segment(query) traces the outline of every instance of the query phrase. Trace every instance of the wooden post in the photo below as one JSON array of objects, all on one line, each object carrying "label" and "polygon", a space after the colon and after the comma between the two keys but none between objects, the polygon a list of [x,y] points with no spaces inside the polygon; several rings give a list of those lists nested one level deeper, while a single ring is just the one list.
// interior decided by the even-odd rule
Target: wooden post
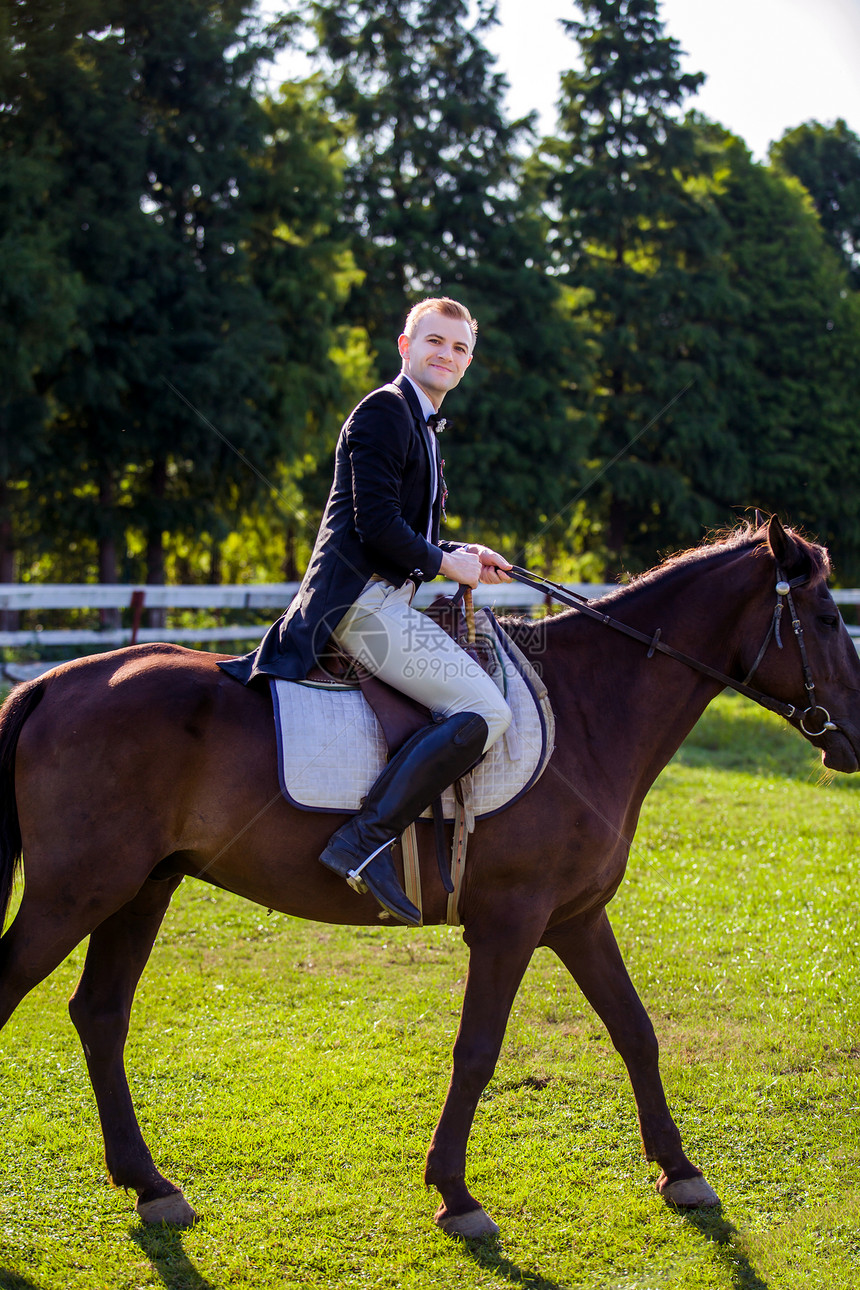
[{"label": "wooden post", "polygon": [[137,638],[146,596],[145,590],[141,589],[134,589],[131,596],[130,606],[132,614],[131,635],[131,639],[130,643],[133,645],[137,643]]}]

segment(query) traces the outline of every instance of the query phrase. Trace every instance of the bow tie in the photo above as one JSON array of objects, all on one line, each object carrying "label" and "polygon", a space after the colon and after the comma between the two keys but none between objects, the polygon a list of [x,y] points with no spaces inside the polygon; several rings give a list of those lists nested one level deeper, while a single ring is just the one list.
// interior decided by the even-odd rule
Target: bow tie
[{"label": "bow tie", "polygon": [[439,434],[443,432],[447,424],[446,418],[437,414],[433,414],[427,418],[427,425],[434,433]]}]

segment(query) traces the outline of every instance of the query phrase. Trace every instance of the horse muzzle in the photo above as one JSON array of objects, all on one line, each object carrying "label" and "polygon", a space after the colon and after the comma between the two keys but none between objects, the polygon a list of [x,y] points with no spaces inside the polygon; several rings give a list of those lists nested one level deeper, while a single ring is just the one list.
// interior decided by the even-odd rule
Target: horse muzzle
[{"label": "horse muzzle", "polygon": [[834,730],[824,730],[820,734],[808,737],[813,746],[821,749],[823,765],[829,770],[844,773],[854,773],[860,769],[860,735],[857,731],[838,724]]}]

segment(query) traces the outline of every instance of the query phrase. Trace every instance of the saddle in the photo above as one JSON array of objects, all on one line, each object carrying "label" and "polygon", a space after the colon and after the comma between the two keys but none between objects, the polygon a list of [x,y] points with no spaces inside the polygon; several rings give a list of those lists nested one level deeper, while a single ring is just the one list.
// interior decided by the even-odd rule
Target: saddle
[{"label": "saddle", "polygon": [[[354,658],[349,655],[330,637],[320,656],[320,662],[308,672],[306,680],[319,684],[354,685],[358,687],[379,721],[391,758],[417,730],[433,723],[432,713],[425,706],[370,673]],[[469,639],[470,633],[463,604],[459,593],[454,597],[438,595],[424,612],[481,666],[484,671],[489,671],[493,660],[486,643]]]},{"label": "saddle", "polygon": [[[306,679],[315,683],[352,684],[358,687],[379,722],[390,758],[419,730],[434,723],[432,714],[424,705],[368,672],[359,662],[348,654],[330,637],[317,665],[308,672]],[[465,587],[455,597],[438,595],[424,612],[487,672],[492,661],[488,648],[474,639],[474,619],[468,621],[471,611],[471,597],[465,609],[462,603]],[[436,856],[440,878],[447,893],[453,895],[454,887],[446,846],[441,798],[432,803]],[[466,818],[468,811],[468,794],[461,779],[454,784],[455,794]],[[410,826],[409,837],[403,846],[415,847],[413,826]],[[460,839],[459,847],[465,855],[465,839]],[[455,835],[455,856],[458,849],[458,840]]]},{"label": "saddle", "polygon": [[[364,698],[356,670],[339,663],[336,679],[330,656],[316,676],[298,681],[271,679],[281,792],[290,805],[298,809],[342,814],[360,812],[364,796],[386,765],[389,746],[409,733],[402,729],[386,741],[377,712]],[[477,822],[507,809],[538,782],[548,765],[554,748],[554,717],[546,687],[537,669],[485,608],[475,613],[475,633],[481,662],[488,660],[487,674],[504,695],[514,715],[510,725],[471,773],[442,794],[441,805],[422,813],[429,819],[437,818],[435,854],[444,856],[444,874],[448,874],[446,838],[449,821],[454,826],[450,845],[453,892],[448,892],[447,921],[452,925],[459,923],[459,895],[463,884],[468,836]],[[420,910],[422,901],[416,824],[412,824],[399,841],[406,894]],[[409,721],[430,721],[430,713],[391,690],[395,710],[409,710]],[[459,640],[463,639],[462,617],[451,613],[450,601],[433,608],[446,614]]]}]

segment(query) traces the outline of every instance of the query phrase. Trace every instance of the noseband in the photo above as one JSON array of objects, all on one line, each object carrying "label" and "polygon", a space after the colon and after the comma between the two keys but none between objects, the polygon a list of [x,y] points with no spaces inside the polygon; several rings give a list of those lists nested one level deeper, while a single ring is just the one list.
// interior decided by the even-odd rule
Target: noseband
[{"label": "noseband", "polygon": [[[527,570],[514,566],[506,571],[511,578],[535,589],[592,619],[648,646],[648,659],[657,651],[678,661],[718,682],[721,686],[732,689],[787,720],[797,719],[801,730],[808,738],[818,738],[826,732],[838,729],[827,710],[817,703],[804,640],[803,629],[794,605],[792,590],[808,582],[807,574],[788,580],[777,566],[776,603],[768,631],[752,667],[743,682],[739,682],[663,642],[659,627],[651,637],[599,611],[584,597]],[[791,625],[798,643],[808,704],[800,716],[795,705],[784,703],[752,688],[749,682],[760,665],[773,638],[779,649],[783,648],[780,632],[780,621],[786,601],[791,615]],[[811,730],[806,726],[817,713],[822,714],[820,731]]]}]

